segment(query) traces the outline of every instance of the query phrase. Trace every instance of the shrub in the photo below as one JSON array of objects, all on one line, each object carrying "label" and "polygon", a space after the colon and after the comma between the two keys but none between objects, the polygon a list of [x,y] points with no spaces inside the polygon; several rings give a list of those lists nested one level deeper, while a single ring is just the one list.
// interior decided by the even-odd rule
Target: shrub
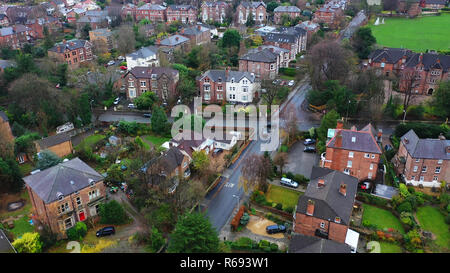
[{"label": "shrub", "polygon": [[75,226],[67,230],[67,235],[69,240],[79,240],[81,241],[83,237],[87,234],[87,227],[85,223],[83,222],[77,222]]},{"label": "shrub", "polygon": [[450,214],[448,214],[445,219],[445,222],[450,225]]},{"label": "shrub", "polygon": [[37,233],[28,232],[24,234],[20,238],[16,239],[12,244],[19,254],[20,253],[40,253],[42,250],[42,243],[40,239],[40,235]]},{"label": "shrub", "polygon": [[126,222],[127,218],[126,213],[124,209],[121,204],[114,200],[104,204],[100,204],[99,214],[101,219],[100,222],[103,224],[123,224]]},{"label": "shrub", "polygon": [[413,210],[410,202],[406,201],[402,202],[397,208],[397,212],[401,214],[403,212],[410,212],[410,214]]},{"label": "shrub", "polygon": [[387,206],[388,202],[388,200],[363,192],[359,192],[357,195],[361,198],[362,198],[363,202],[383,207]]},{"label": "shrub", "polygon": [[270,250],[273,252],[277,252],[278,250],[278,245],[275,243],[271,243],[270,246]]},{"label": "shrub", "polygon": [[284,207],[284,211],[286,211],[288,213],[293,213],[294,209],[295,208],[290,206],[285,208]]},{"label": "shrub", "polygon": [[276,204],[275,208],[279,210],[282,210],[283,205],[281,203],[277,203],[279,204]]},{"label": "shrub", "polygon": [[303,175],[301,174],[295,174],[293,180],[301,184],[307,184],[309,181],[309,179]]}]

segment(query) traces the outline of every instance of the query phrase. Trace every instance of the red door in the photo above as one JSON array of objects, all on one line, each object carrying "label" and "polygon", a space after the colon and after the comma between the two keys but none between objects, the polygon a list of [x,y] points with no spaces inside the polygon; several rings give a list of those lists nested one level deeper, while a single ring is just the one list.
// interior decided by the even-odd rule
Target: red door
[{"label": "red door", "polygon": [[79,213],[79,217],[80,221],[84,221],[85,219],[85,215],[84,211],[82,211]]}]

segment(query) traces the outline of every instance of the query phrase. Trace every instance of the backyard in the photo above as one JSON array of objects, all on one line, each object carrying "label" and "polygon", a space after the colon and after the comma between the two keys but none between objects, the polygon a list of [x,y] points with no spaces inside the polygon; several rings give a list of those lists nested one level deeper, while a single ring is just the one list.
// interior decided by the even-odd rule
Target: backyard
[{"label": "backyard", "polygon": [[397,244],[385,242],[384,241],[380,241],[380,249],[381,253],[401,253],[403,252],[402,247]]},{"label": "backyard", "polygon": [[279,186],[271,184],[266,194],[266,199],[270,202],[280,203],[283,204],[283,208],[291,207],[293,208],[297,205],[299,197],[302,193],[301,192],[289,189]]},{"label": "backyard", "polygon": [[157,136],[153,135],[145,135],[147,136],[143,136],[143,139],[148,142],[152,143],[156,148],[159,148],[165,142],[170,140],[170,138]]},{"label": "backyard", "polygon": [[363,224],[366,223],[375,226],[379,229],[387,229],[391,228],[403,234],[405,233],[404,229],[401,223],[398,218],[397,218],[389,211],[365,204],[363,204],[364,209],[363,216]]},{"label": "backyard", "polygon": [[450,46],[450,40],[447,38],[450,37],[450,27],[442,27],[450,24],[450,14],[443,13],[441,16],[429,16],[412,19],[402,18],[385,18],[385,24],[381,24],[376,27],[371,20],[369,24],[376,39],[378,45],[382,46],[398,48],[407,48],[414,51],[423,52],[427,49],[442,50],[448,50]]},{"label": "backyard", "polygon": [[450,237],[449,226],[445,223],[445,219],[438,209],[430,206],[424,206],[426,207],[421,207],[417,209],[416,215],[422,229],[427,231],[431,231],[436,237],[435,243],[440,247],[449,248],[450,242]]}]

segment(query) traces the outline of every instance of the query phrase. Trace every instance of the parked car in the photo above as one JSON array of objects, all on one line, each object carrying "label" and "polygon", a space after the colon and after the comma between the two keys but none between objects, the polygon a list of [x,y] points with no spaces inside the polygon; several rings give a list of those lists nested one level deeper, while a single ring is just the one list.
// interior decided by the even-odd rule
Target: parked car
[{"label": "parked car", "polygon": [[295,81],[294,80],[290,80],[288,83],[288,86],[292,87],[293,85],[294,87]]},{"label": "parked car", "polygon": [[274,85],[279,85],[281,82],[281,80],[279,79],[277,79],[272,82]]},{"label": "parked car", "polygon": [[266,227],[266,232],[269,234],[279,233],[283,233],[286,232],[286,227],[283,225],[271,225]]},{"label": "parked car", "polygon": [[120,101],[120,97],[117,97],[114,101],[114,105],[117,105]]},{"label": "parked car", "polygon": [[316,151],[315,147],[311,146],[307,146],[304,148],[304,152],[312,153],[316,153]]},{"label": "parked car", "polygon": [[305,138],[304,144],[305,146],[310,145],[316,143],[316,140],[312,139],[308,139],[310,138],[306,139]]},{"label": "parked car", "polygon": [[111,60],[111,62],[110,60],[107,64],[107,66],[111,66],[115,64],[115,62]]},{"label": "parked car", "polygon": [[297,188],[298,186],[298,182],[296,182],[288,178],[282,177],[280,181],[280,184],[290,187]]},{"label": "parked car", "polygon": [[369,190],[371,187],[370,183],[368,182],[362,182],[361,185],[361,189],[365,190]]},{"label": "parked car", "polygon": [[108,226],[106,227],[105,227],[97,231],[96,234],[97,237],[101,237],[110,235],[114,235],[115,233],[115,228],[112,226]]},{"label": "parked car", "polygon": [[152,114],[150,113],[145,113],[144,112],[143,117],[147,118],[151,118],[152,116]]},{"label": "parked car", "polygon": [[117,192],[119,188],[116,186],[112,186],[110,190],[110,193],[117,193]]},{"label": "parked car", "polygon": [[120,66],[120,69],[123,70],[127,70],[127,67],[125,66]]},{"label": "parked car", "polygon": [[70,131],[74,129],[74,124],[72,122],[68,122],[62,125],[57,127],[56,130],[56,134],[58,134]]},{"label": "parked car", "polygon": [[126,60],[125,59],[125,57],[121,56],[120,55],[117,59],[117,60],[122,61]]},{"label": "parked car", "polygon": [[137,107],[132,103],[129,103],[131,104],[128,104],[128,108],[133,109]]},{"label": "parked car", "polygon": [[223,152],[223,149],[219,148],[215,148],[217,149],[214,149],[213,153],[214,157],[216,155],[218,155]]}]

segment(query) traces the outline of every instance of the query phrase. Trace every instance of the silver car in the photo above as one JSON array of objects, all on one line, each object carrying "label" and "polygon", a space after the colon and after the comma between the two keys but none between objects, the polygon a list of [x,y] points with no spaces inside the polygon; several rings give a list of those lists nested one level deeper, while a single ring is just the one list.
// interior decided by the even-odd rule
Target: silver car
[{"label": "silver car", "polygon": [[288,178],[282,177],[280,181],[280,184],[290,187],[296,188],[298,187],[298,183]]}]

